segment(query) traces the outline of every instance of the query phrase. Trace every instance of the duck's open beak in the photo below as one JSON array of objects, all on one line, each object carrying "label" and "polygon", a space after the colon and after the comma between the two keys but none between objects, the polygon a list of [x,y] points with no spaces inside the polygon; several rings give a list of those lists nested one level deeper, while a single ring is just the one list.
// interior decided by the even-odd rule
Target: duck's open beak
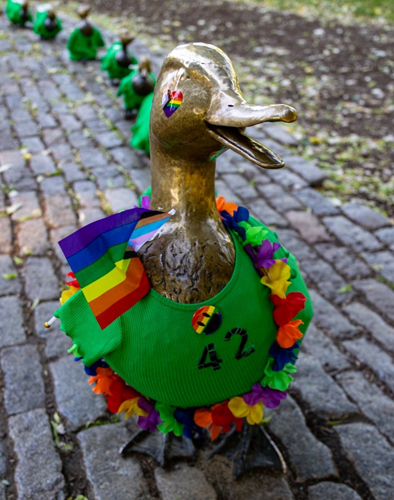
[{"label": "duck's open beak", "polygon": [[290,106],[281,104],[266,106],[251,105],[243,101],[231,99],[232,103],[226,103],[214,101],[205,119],[207,124],[209,134],[216,140],[262,168],[274,169],[283,167],[284,163],[282,159],[268,148],[248,136],[244,132],[244,128],[267,122],[281,121],[290,123],[296,120],[297,116],[296,110]]}]

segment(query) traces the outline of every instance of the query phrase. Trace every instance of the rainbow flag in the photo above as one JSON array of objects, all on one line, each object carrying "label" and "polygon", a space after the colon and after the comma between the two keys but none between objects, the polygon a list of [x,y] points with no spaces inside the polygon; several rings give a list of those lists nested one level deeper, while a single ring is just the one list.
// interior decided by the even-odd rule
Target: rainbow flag
[{"label": "rainbow flag", "polygon": [[87,301],[101,328],[105,328],[121,315],[132,307],[150,291],[150,284],[142,264],[136,253],[140,247],[154,235],[164,223],[168,221],[172,214],[149,210],[142,208],[133,208],[87,225],[59,242],[61,248],[76,278]]},{"label": "rainbow flag", "polygon": [[165,114],[168,119],[178,108],[179,108],[183,101],[183,95],[181,91],[174,91],[168,90],[163,96],[162,103],[162,107]]}]

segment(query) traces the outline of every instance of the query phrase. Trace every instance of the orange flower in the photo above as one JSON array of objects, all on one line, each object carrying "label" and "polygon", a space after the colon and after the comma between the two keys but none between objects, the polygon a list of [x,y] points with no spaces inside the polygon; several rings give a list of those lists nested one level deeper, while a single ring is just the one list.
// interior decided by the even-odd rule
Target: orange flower
[{"label": "orange flower", "polygon": [[221,196],[220,196],[216,198],[216,203],[217,209],[219,213],[222,211],[227,211],[232,217],[234,212],[238,210],[238,206],[235,204],[231,202],[226,202],[225,198]]},{"label": "orange flower", "polygon": [[277,335],[277,341],[280,346],[281,347],[286,349],[292,347],[297,340],[302,338],[303,336],[302,332],[298,328],[301,324],[305,324],[300,320],[294,320],[284,325],[279,327]]},{"label": "orange flower", "polygon": [[95,382],[97,382],[94,388],[92,389],[94,393],[99,394],[104,394],[112,395],[111,390],[110,392],[110,387],[113,381],[117,379],[118,377],[111,368],[106,368],[98,367],[96,371],[97,375],[89,377],[89,384],[91,385]]},{"label": "orange flower", "polygon": [[218,437],[221,431],[226,433],[231,430],[231,424],[235,423],[239,432],[242,428],[243,420],[234,416],[228,407],[227,401],[225,403],[214,405],[211,410],[204,408],[197,409],[194,416],[194,422],[199,426],[208,430],[211,434],[212,441]]}]

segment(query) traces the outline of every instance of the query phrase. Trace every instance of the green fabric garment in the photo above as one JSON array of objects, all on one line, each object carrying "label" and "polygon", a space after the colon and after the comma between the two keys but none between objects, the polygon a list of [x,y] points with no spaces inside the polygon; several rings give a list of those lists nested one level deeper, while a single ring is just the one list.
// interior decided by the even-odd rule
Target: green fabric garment
[{"label": "green fabric garment", "polygon": [[62,24],[60,19],[56,18],[56,23],[57,25],[56,29],[52,31],[48,31],[45,26],[45,22],[47,18],[47,11],[37,11],[36,18],[33,27],[33,31],[38,35],[45,39],[51,39],[55,38],[58,33],[62,30]]},{"label": "green fabric garment", "polygon": [[[179,304],[164,297],[152,289],[144,298],[102,331],[81,291],[71,297],[55,314],[61,321],[61,327],[77,346],[85,364],[89,365],[103,357],[111,368],[130,385],[146,396],[160,402],[184,408],[211,405],[250,391],[254,383],[262,380],[269,355],[268,350],[276,338],[277,328],[273,320],[273,307],[269,298],[270,290],[261,284],[259,275],[235,234],[231,233],[235,244],[236,260],[233,274],[229,282],[221,292],[207,301],[197,304]],[[275,254],[276,259],[286,257],[292,270],[291,285],[287,292],[300,291],[307,297],[306,308],[296,316],[305,323],[299,328],[305,333],[313,314],[313,310],[310,298],[294,257],[282,247]],[[209,335],[196,333],[192,326],[192,316],[203,305],[215,306],[222,316],[222,322],[218,330]],[[198,368],[205,349],[209,344],[213,344],[218,358],[222,361],[219,369],[215,370],[211,367]],[[228,332],[237,328],[246,330],[247,338],[243,352],[254,349],[250,355],[237,359],[236,355],[239,351],[242,338],[236,333],[226,342],[225,337]],[[270,241],[277,241],[276,236],[255,219],[250,218],[249,223],[267,229]],[[209,356],[204,362],[209,363]]]},{"label": "green fabric garment", "polygon": [[[101,69],[107,71],[109,78],[114,79],[121,79],[129,75],[132,70],[130,68],[126,68],[119,65],[116,60],[116,56],[119,51],[122,50],[122,43],[118,41],[113,43],[109,48],[105,56],[103,57]],[[130,55],[132,65],[138,64],[138,61],[132,53],[128,51],[129,57]]]},{"label": "green fabric garment", "polygon": [[[22,9],[22,5],[18,2],[12,0],[8,0],[7,2],[6,9],[6,14],[11,23],[15,24],[16,25],[23,26],[27,22],[26,21],[22,19],[21,15]],[[28,10],[28,21],[32,22],[33,20],[32,14],[30,10]]]},{"label": "green fabric garment", "polygon": [[105,46],[105,43],[99,30],[94,27],[92,35],[88,37],[82,34],[82,33],[78,27],[72,32],[68,41],[67,47],[70,53],[70,60],[91,60],[96,59],[98,49]]},{"label": "green fabric garment", "polygon": [[[145,97],[136,93],[133,88],[132,80],[135,76],[139,74],[139,70],[133,70],[129,75],[122,79],[118,91],[117,96],[123,95],[125,109],[138,110],[144,98]],[[152,73],[148,73],[154,84],[156,84],[156,76]]]},{"label": "green fabric garment", "polygon": [[152,106],[153,98],[153,92],[143,99],[138,112],[137,119],[135,123],[130,130],[132,131],[131,146],[134,148],[144,150],[149,156],[150,154],[149,129],[150,127],[150,115]]}]

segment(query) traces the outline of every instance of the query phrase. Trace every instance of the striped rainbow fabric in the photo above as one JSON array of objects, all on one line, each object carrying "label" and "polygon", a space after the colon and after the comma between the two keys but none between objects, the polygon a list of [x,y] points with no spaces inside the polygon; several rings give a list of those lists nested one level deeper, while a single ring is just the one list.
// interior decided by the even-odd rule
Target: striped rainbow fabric
[{"label": "striped rainbow fabric", "polygon": [[171,214],[140,208],[133,208],[87,225],[59,242],[61,248],[76,278],[87,301],[101,328],[105,328],[121,315],[132,307],[150,291],[150,285],[142,264],[136,253],[143,244],[150,239],[171,216]]}]

